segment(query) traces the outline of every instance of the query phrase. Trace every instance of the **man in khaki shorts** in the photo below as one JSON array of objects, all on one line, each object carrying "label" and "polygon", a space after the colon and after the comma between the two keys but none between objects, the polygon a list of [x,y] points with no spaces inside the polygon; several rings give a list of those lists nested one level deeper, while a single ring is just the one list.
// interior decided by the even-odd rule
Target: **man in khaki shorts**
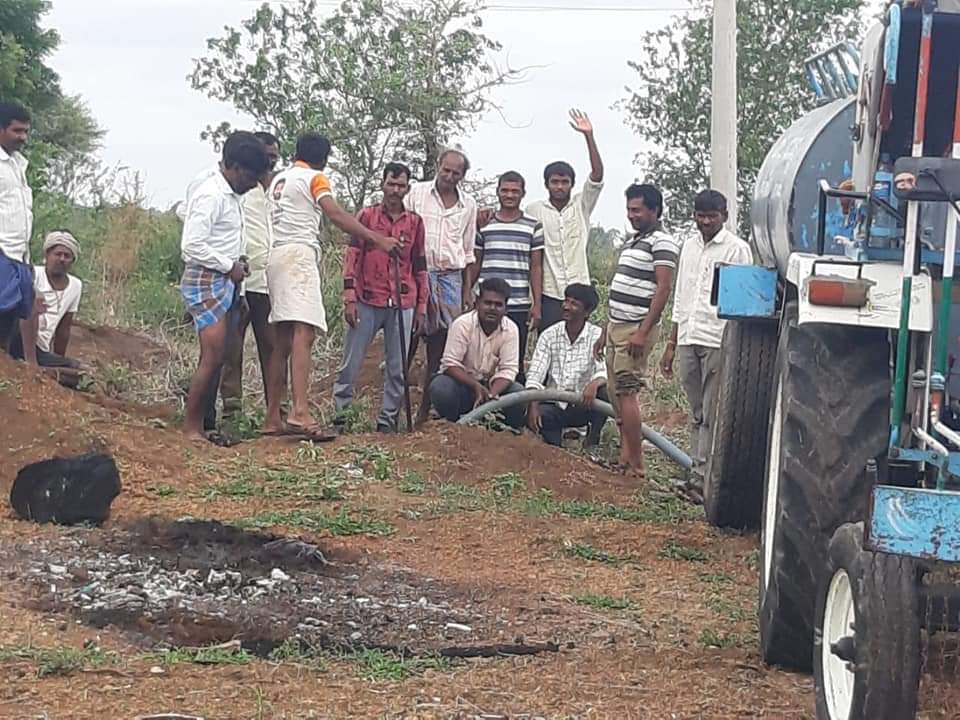
[{"label": "man in khaki shorts", "polygon": [[660,221],[663,207],[662,193],[654,186],[633,184],[626,191],[628,219],[636,233],[624,245],[610,286],[609,299],[609,323],[594,348],[598,357],[605,354],[609,388],[621,433],[620,468],[640,479],[644,477],[642,442],[642,418],[638,394],[644,385],[648,358],[658,339],[660,318],[671,293],[680,248],[672,236],[663,231]]}]

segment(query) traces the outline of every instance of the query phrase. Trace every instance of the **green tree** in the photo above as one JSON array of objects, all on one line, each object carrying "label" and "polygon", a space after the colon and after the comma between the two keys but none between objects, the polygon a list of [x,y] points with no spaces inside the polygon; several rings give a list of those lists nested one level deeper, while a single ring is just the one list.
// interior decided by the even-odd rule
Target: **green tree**
[{"label": "green tree", "polygon": [[[710,174],[710,128],[712,41],[711,4],[700,0],[693,9],[662,29],[646,33],[641,42],[642,56],[628,65],[637,73],[636,83],[620,103],[630,125],[652,149],[640,153],[637,158],[648,178],[662,186],[674,223],[683,223],[692,217],[692,200],[697,191],[708,186]],[[766,153],[783,130],[815,104],[815,98],[807,86],[803,69],[803,59],[844,39],[859,37],[863,0],[752,0],[738,3],[738,129],[740,224],[743,231],[749,231],[749,203],[755,179]]]},{"label": "green tree", "polygon": [[[264,3],[239,29],[227,28],[223,36],[207,40],[208,55],[197,60],[189,80],[194,88],[217,100],[229,102],[259,126],[276,133],[288,150],[299,133],[313,129],[329,136],[334,146],[331,167],[343,184],[344,192],[354,206],[362,206],[379,183],[379,170],[387,160],[407,161],[417,174],[430,175],[442,147],[455,135],[469,130],[482,112],[493,106],[489,93],[493,87],[522,79],[522,71],[497,68],[489,57],[501,46],[483,34],[477,0],[426,0],[417,4],[391,0],[345,0],[331,16],[321,19],[316,0],[300,0],[276,7]],[[226,123],[207,127],[202,136],[218,144],[231,129]]]},{"label": "green tree", "polygon": [[59,44],[59,36],[54,30],[41,27],[42,16],[51,9],[48,0],[3,0],[0,4],[0,98],[20,102],[31,110],[34,117],[34,130],[28,150],[31,162],[31,182],[36,187],[57,192],[76,185],[74,178],[94,164],[93,154],[98,149],[104,133],[97,124],[89,110],[79,97],[63,95],[59,77],[46,63]]}]

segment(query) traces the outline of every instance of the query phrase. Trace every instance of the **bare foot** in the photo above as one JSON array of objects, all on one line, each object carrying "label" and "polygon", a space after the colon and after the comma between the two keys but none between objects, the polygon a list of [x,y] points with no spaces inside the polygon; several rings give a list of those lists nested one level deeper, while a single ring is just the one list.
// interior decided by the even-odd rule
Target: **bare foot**
[{"label": "bare foot", "polygon": [[192,442],[200,442],[207,443],[209,442],[207,436],[203,432],[199,432],[194,430],[184,430],[184,434],[187,439]]}]

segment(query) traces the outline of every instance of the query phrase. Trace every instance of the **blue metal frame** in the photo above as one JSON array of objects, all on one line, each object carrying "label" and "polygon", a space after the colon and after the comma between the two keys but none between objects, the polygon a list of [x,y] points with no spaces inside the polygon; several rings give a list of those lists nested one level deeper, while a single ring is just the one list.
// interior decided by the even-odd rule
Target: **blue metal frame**
[{"label": "blue metal frame", "polygon": [[960,561],[960,493],[955,492],[879,485],[873,488],[866,546],[877,551],[925,559],[950,562]]},{"label": "blue metal frame", "polygon": [[712,296],[719,317],[723,319],[777,319],[777,289],[778,275],[776,269],[752,265],[722,265],[717,268]]}]

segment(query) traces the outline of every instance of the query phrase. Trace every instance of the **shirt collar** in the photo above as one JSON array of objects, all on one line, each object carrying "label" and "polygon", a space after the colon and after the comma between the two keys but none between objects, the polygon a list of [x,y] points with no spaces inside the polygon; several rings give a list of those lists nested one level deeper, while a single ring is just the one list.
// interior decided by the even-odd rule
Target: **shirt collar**
[{"label": "shirt collar", "polygon": [[640,231],[635,232],[631,242],[634,242],[649,237],[658,232],[662,231],[663,229],[662,223],[658,221],[650,230],[644,232]]},{"label": "shirt collar", "polygon": [[[443,207],[443,202],[436,184],[435,179],[430,185],[431,194],[436,198],[439,204]],[[454,207],[464,208],[465,204],[463,198],[463,194],[459,187],[457,189],[457,203]]]},{"label": "shirt collar", "polygon": [[404,206],[403,212],[401,214],[396,220],[393,220],[382,202],[376,206],[377,212],[388,221],[395,224],[406,219],[410,211]]},{"label": "shirt collar", "polygon": [[11,161],[15,164],[19,165],[24,168],[28,166],[28,160],[23,154],[16,151],[12,154],[8,153],[0,146],[0,161]]},{"label": "shirt collar", "polygon": [[479,312],[476,310],[471,311],[473,318],[473,324],[478,331],[488,338],[492,338],[500,331],[504,330],[506,322],[512,322],[505,316],[502,318],[498,327],[494,332],[489,335],[485,334],[479,320]]},{"label": "shirt collar", "polygon": [[718,245],[722,244],[727,240],[727,236],[731,235],[730,231],[725,226],[715,235],[709,243],[704,241],[702,234],[698,233],[701,244],[705,246],[710,245]]},{"label": "shirt collar", "polygon": [[222,172],[218,170],[214,176],[219,189],[226,195],[232,195],[238,197],[239,196],[233,189],[227,181]]}]

